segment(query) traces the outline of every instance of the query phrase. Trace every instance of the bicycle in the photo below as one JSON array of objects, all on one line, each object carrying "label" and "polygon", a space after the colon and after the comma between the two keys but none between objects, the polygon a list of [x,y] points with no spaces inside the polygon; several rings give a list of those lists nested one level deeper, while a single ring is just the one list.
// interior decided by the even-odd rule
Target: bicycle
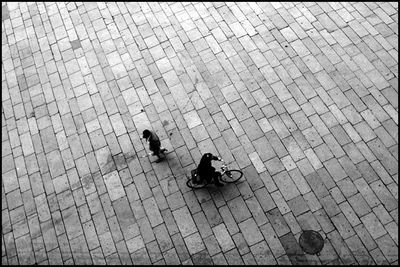
[{"label": "bicycle", "polygon": [[[243,176],[243,172],[240,170],[229,170],[225,162],[221,158],[221,162],[224,164],[220,167],[221,169],[221,175],[220,180],[225,183],[233,183],[237,181]],[[200,178],[197,174],[197,169],[195,169],[191,171],[191,177],[186,181],[187,186],[193,189],[199,189],[204,187],[212,183],[212,179],[206,180],[208,179],[200,179]]]}]

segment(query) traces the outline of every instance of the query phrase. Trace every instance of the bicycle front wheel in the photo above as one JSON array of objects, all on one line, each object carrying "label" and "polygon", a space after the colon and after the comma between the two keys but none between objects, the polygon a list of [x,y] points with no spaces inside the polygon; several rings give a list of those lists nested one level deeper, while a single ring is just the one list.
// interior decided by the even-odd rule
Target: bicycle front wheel
[{"label": "bicycle front wheel", "polygon": [[186,183],[188,187],[192,188],[193,189],[199,189],[205,187],[208,183],[204,181],[200,183],[194,183],[192,178],[191,178],[189,179],[188,179]]},{"label": "bicycle front wheel", "polygon": [[239,170],[229,170],[228,172],[227,170],[221,178],[222,181],[226,183],[232,183],[237,181],[243,176],[243,172]]}]

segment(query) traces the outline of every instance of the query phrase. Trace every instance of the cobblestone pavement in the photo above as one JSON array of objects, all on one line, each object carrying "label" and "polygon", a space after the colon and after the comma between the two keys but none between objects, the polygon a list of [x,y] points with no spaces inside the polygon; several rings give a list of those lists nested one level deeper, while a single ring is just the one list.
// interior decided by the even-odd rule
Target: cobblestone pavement
[{"label": "cobblestone pavement", "polygon": [[[179,3],[114,3],[108,2],[68,3],[2,2],[2,264],[355,264],[398,264],[398,4],[385,2],[324,3],[244,3]],[[221,155],[231,167],[243,169],[244,177],[240,183],[193,191],[185,185],[187,177],[206,151]],[[147,145],[140,137],[145,128],[155,130],[168,150],[167,159],[158,164],[148,153]],[[318,231],[326,241],[319,255],[305,255],[298,243],[300,233],[311,229]]]}]

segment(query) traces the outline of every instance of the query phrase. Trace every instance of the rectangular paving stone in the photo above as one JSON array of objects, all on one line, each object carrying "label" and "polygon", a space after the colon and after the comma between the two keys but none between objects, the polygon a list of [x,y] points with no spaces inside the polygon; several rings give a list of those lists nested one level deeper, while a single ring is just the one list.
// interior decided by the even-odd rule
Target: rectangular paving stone
[{"label": "rectangular paving stone", "polygon": [[46,155],[49,168],[52,177],[56,177],[64,173],[65,171],[61,156],[59,151],[55,150]]},{"label": "rectangular paving stone", "polygon": [[82,224],[87,243],[89,250],[91,250],[99,246],[100,244],[99,240],[96,233],[95,227],[93,221],[91,221],[91,220],[87,222]]},{"label": "rectangular paving stone", "polygon": [[176,210],[172,213],[174,218],[181,233],[183,238],[197,231],[197,229],[193,220],[191,216],[190,215],[188,208],[186,206]]},{"label": "rectangular paving stone", "polygon": [[33,249],[32,248],[29,235],[25,235],[15,240],[15,244],[19,261],[22,264],[32,264],[35,262]]},{"label": "rectangular paving stone", "polygon": [[267,243],[264,241],[262,241],[250,247],[252,253],[257,264],[261,265],[276,264],[276,262],[272,255],[270,254],[272,254],[268,247]]},{"label": "rectangular paving stone", "polygon": [[154,232],[157,240],[160,247],[160,250],[163,252],[173,247],[173,244],[166,227],[165,224],[161,224],[154,228]]},{"label": "rectangular paving stone", "polygon": [[177,264],[179,263],[179,259],[177,254],[175,248],[172,248],[172,249],[168,251],[163,254],[165,259],[165,263],[162,264]]},{"label": "rectangular paving stone", "polygon": [[50,264],[59,265],[61,265],[63,263],[60,250],[61,249],[57,248],[48,253],[48,257],[49,261]]},{"label": "rectangular paving stone", "polygon": [[264,211],[265,212],[271,210],[276,207],[276,206],[266,188],[264,187],[263,187],[254,192],[256,197]]},{"label": "rectangular paving stone", "polygon": [[278,157],[275,157],[265,162],[265,166],[266,166],[269,173],[269,174],[273,176],[274,175],[284,170],[285,168],[283,164],[281,162]]},{"label": "rectangular paving stone", "polygon": [[379,177],[371,166],[367,161],[364,161],[357,164],[357,167],[360,172],[368,183],[371,183],[379,179]]},{"label": "rectangular paving stone", "polygon": [[18,189],[16,189],[11,192],[7,193],[6,196],[8,207],[11,211],[12,210],[17,207],[23,205],[23,201],[20,190]]},{"label": "rectangular paving stone", "polygon": [[390,236],[397,245],[398,243],[398,228],[396,222],[391,222],[389,223],[385,226],[385,227],[388,232]]},{"label": "rectangular paving stone", "polygon": [[11,232],[6,234],[5,233],[4,240],[5,247],[5,251],[7,254],[8,258],[12,258],[12,257],[17,255],[17,251],[15,243],[15,240],[12,233]]},{"label": "rectangular paving stone", "polygon": [[340,235],[337,230],[335,230],[327,234],[327,236],[338,255],[342,261],[344,263],[349,264],[356,263],[356,261],[347,245],[346,244],[343,239]]},{"label": "rectangular paving stone", "polygon": [[347,175],[344,170],[341,166],[336,158],[333,158],[329,160],[325,162],[324,161],[324,165],[335,181],[337,182],[347,177]]},{"label": "rectangular paving stone", "polygon": [[[241,124],[247,135],[251,141],[255,140],[263,136],[263,132],[258,124],[254,118],[247,118],[241,122]],[[270,123],[272,122],[271,120]]]},{"label": "rectangular paving stone", "polygon": [[185,243],[188,249],[189,253],[193,255],[205,249],[205,246],[198,232],[195,233],[190,235],[184,238]]},{"label": "rectangular paving stone", "polygon": [[225,256],[228,262],[228,264],[237,265],[244,264],[240,255],[239,254],[237,249],[233,249],[225,253]]},{"label": "rectangular paving stone", "polygon": [[362,176],[360,172],[359,172],[357,168],[352,162],[349,157],[345,156],[342,157],[338,159],[338,160],[340,164],[343,168],[346,173],[353,182],[355,180]]},{"label": "rectangular paving stone", "polygon": [[32,140],[29,133],[25,133],[21,135],[20,134],[20,139],[23,152],[25,156],[27,156],[33,153],[34,151]]},{"label": "rectangular paving stone", "polygon": [[359,217],[363,216],[371,212],[371,209],[360,193],[357,194],[349,198],[348,197],[348,201],[352,207]]},{"label": "rectangular paving stone", "polygon": [[223,206],[219,208],[219,213],[227,229],[231,235],[235,234],[240,231],[239,230],[237,223],[234,218],[228,206],[226,205]]},{"label": "rectangular paving stone", "polygon": [[14,236],[14,238],[18,238],[24,235],[29,233],[28,223],[26,219],[24,219],[17,222],[12,225]]},{"label": "rectangular paving stone", "polygon": [[212,230],[207,221],[207,219],[204,214],[203,212],[198,212],[193,215],[193,218],[196,224],[200,234],[204,239],[212,234]]},{"label": "rectangular paving stone", "polygon": [[236,247],[241,255],[243,255],[249,252],[250,250],[242,233],[239,232],[232,236],[232,238],[236,246]]},{"label": "rectangular paving stone", "polygon": [[125,196],[113,202],[112,203],[116,216],[120,225],[121,230],[125,238],[125,239],[129,239],[137,235],[138,233],[137,225],[135,224],[137,219],[132,210]]},{"label": "rectangular paving stone", "polygon": [[[150,259],[152,263],[153,263],[157,262],[163,259],[163,256],[161,252],[157,243],[157,241],[153,241],[147,244],[146,243],[146,248],[149,254]],[[123,242],[119,242],[122,244],[123,244]],[[126,257],[129,258],[130,261],[130,257]]]},{"label": "rectangular paving stone", "polygon": [[329,239],[325,245],[324,244],[324,248],[321,252],[320,261],[321,259],[321,264],[329,263],[330,264],[339,263],[340,261],[338,256],[330,242],[329,243]]},{"label": "rectangular paving stone", "polygon": [[392,218],[389,213],[384,207],[382,204],[381,204],[374,208],[373,207],[373,211],[383,225],[385,225],[391,222],[392,220]]},{"label": "rectangular paving stone", "polygon": [[[141,174],[137,175],[136,174],[134,182],[140,197],[143,200],[151,196],[152,194],[152,192],[146,179],[145,175]],[[133,162],[135,161],[132,161],[129,163],[138,164]],[[131,173],[132,175],[132,170]]]},{"label": "rectangular paving stone", "polygon": [[290,200],[294,198],[300,194],[296,186],[289,175],[286,171],[284,171],[274,175],[273,174],[273,179],[286,201]]},{"label": "rectangular paving stone", "polygon": [[269,246],[275,258],[279,258],[281,256],[286,254],[286,252],[280,241],[276,235],[275,232],[272,227],[271,224],[266,224],[262,226],[261,225],[260,229],[264,236],[265,240]]},{"label": "rectangular paving stone", "polygon": [[235,114],[237,118],[239,121],[240,122],[252,116],[248,109],[243,100],[238,100],[231,103],[230,106],[232,110]]},{"label": "rectangular paving stone", "polygon": [[134,237],[126,241],[126,245],[129,252],[129,253],[133,253],[145,247],[145,245],[142,237],[140,235],[135,237]]},{"label": "rectangular paving stone", "polygon": [[140,234],[142,237],[145,244],[146,244],[156,239],[154,232],[147,217],[142,217],[144,218],[138,219],[137,224],[139,229],[134,236],[136,236]]},{"label": "rectangular paving stone", "polygon": [[343,213],[340,213],[333,217],[332,216],[332,221],[336,228],[338,229],[339,233],[342,237],[342,238],[346,240],[349,237],[355,234],[355,233],[352,227],[349,223],[345,216],[344,217]]},{"label": "rectangular paving stone", "polygon": [[132,262],[135,264],[141,265],[141,264],[145,265],[143,264],[149,265],[151,262],[148,254],[145,248],[142,248],[138,250],[131,254]]},{"label": "rectangular paving stone", "polygon": [[255,168],[258,173],[264,172],[266,169],[260,157],[256,151],[255,151],[251,153],[250,152],[249,157]]},{"label": "rectangular paving stone", "polygon": [[376,158],[374,154],[364,141],[359,141],[356,145],[357,147],[363,155],[367,160],[368,162],[372,162],[372,161],[376,160]]},{"label": "rectangular paving stone", "polygon": [[348,245],[354,256],[359,264],[371,264],[373,263],[373,259],[369,256],[368,252],[357,235],[354,235],[346,240],[345,241],[347,245]]},{"label": "rectangular paving stone", "polygon": [[170,236],[174,244],[175,250],[176,250],[179,257],[179,258],[182,262],[190,258],[190,256],[185,244],[184,241],[179,233],[175,234]]},{"label": "rectangular paving stone", "polygon": [[330,217],[332,217],[340,213],[340,210],[338,206],[329,194],[321,199],[320,200],[321,205],[322,205],[326,212]]},{"label": "rectangular paving stone", "polygon": [[252,143],[258,154],[261,160],[264,161],[272,158],[275,154],[274,150],[270,144],[267,138],[263,137],[262,137],[258,139],[252,142]]},{"label": "rectangular paving stone", "polygon": [[341,203],[345,201],[345,197],[344,196],[338,187],[334,187],[328,191],[330,192],[330,193],[334,199],[337,204]]},{"label": "rectangular paving stone", "polygon": [[299,225],[302,230],[314,230],[318,231],[322,229],[321,228],[316,219],[311,211],[307,211],[307,212],[297,216],[297,220]]},{"label": "rectangular paving stone", "polygon": [[143,201],[143,205],[147,215],[149,218],[152,227],[154,227],[162,223],[163,221],[161,214],[159,210],[156,202],[153,196]]},{"label": "rectangular paving stone", "polygon": [[309,208],[303,197],[299,195],[295,198],[292,199],[287,202],[290,208],[290,209],[295,216],[297,216],[309,210]]},{"label": "rectangular paving stone", "polygon": [[322,172],[313,172],[304,177],[306,181],[307,181],[309,185],[313,190],[313,191],[318,198],[321,198],[326,196],[329,194],[326,185],[326,178],[324,178],[324,175],[319,175],[320,173],[323,174]]},{"label": "rectangular paving stone", "polygon": [[[123,235],[119,224],[116,216],[113,216],[107,219],[107,221],[114,241],[116,243],[122,240],[123,239]],[[116,244],[117,246],[117,251],[118,249],[118,244]]]},{"label": "rectangular paving stone", "polygon": [[371,251],[370,252],[371,257],[373,258],[376,264],[389,264],[386,259],[382,252],[379,248],[377,248]]},{"label": "rectangular paving stone", "polygon": [[222,223],[212,228],[214,234],[217,241],[223,252],[229,251],[230,250],[235,247],[235,245],[224,224]]},{"label": "rectangular paving stone", "polygon": [[82,234],[83,232],[81,225],[79,222],[79,218],[78,213],[75,207],[73,206],[61,212],[68,237],[69,240],[71,240]]},{"label": "rectangular paving stone", "polygon": [[56,238],[56,234],[53,223],[51,220],[50,220],[41,224],[41,227],[46,248],[47,251],[51,251],[52,250],[58,246],[58,243]]},{"label": "rectangular paving stone", "polygon": [[206,217],[209,222],[211,227],[213,227],[221,223],[222,223],[222,219],[218,212],[218,211],[215,205],[212,200],[208,200],[208,201],[201,203],[202,208],[206,216]]},{"label": "rectangular paving stone", "polygon": [[371,188],[380,200],[384,206],[388,211],[390,211],[398,207],[397,202],[395,199],[382,182],[383,181],[378,180],[370,184]]},{"label": "rectangular paving stone", "polygon": [[290,115],[298,127],[301,131],[308,128],[312,126],[311,122],[308,119],[306,115],[303,110],[300,110]]},{"label": "rectangular paving stone", "polygon": [[351,207],[348,202],[342,202],[344,203],[340,203],[339,206],[341,210],[345,216],[346,218],[353,227],[361,223],[361,222]]},{"label": "rectangular paving stone", "polygon": [[253,195],[252,197],[251,197],[245,201],[252,215],[258,226],[260,226],[268,222],[268,220],[264,213],[262,208],[257,200]]},{"label": "rectangular paving stone", "polygon": [[288,137],[282,140],[283,143],[290,154],[294,161],[296,161],[305,157],[305,156],[302,150],[297,143],[295,139],[291,136]]},{"label": "rectangular paving stone", "polygon": [[362,121],[355,125],[354,126],[354,127],[365,143],[375,138],[376,136],[376,135],[371,128],[366,122]]},{"label": "rectangular paving stone", "polygon": [[397,171],[395,167],[397,166],[396,160],[393,157],[386,149],[382,143],[378,138],[375,139],[367,143],[368,146],[372,151],[375,155],[377,157],[381,160],[382,165],[384,166],[388,173],[392,175],[396,173]]},{"label": "rectangular paving stone", "polygon": [[349,178],[346,178],[342,180],[338,182],[337,181],[337,185],[340,189],[343,194],[346,198],[351,196],[357,193],[358,191],[354,184],[353,183]]},{"label": "rectangular paving stone", "polygon": [[385,256],[389,263],[390,262],[394,262],[397,260],[396,255],[396,245],[389,235],[384,235],[384,236],[376,240],[377,243],[382,252]]},{"label": "rectangular paving stone", "polygon": [[299,147],[303,150],[304,150],[310,147],[310,146],[307,141],[305,137],[302,133],[303,132],[299,131],[295,130],[297,131],[292,132],[292,134]]},{"label": "rectangular paving stone", "polygon": [[285,235],[279,238],[279,239],[289,258],[291,263],[294,264],[306,264],[309,262],[308,261],[303,251],[299,245],[298,244],[295,237],[292,233],[289,233]]},{"label": "rectangular paving stone", "polygon": [[325,211],[323,210],[325,209],[319,209],[313,213],[318,222],[322,229],[325,233],[328,233],[335,229],[335,227]]},{"label": "rectangular paving stone", "polygon": [[369,233],[368,231],[363,224],[358,224],[354,229],[364,245],[368,251],[372,251],[373,249],[377,248],[377,244],[376,243]]},{"label": "rectangular paving stone", "polygon": [[374,130],[375,133],[382,142],[386,147],[389,147],[395,144],[396,144],[396,142],[391,136],[389,131],[385,130],[385,128],[381,126],[380,126],[375,129]]},{"label": "rectangular paving stone", "polygon": [[272,210],[271,210],[266,213],[268,219],[279,237],[285,234],[290,231],[290,230],[282,215],[281,215],[279,210],[276,208]]},{"label": "rectangular paving stone", "polygon": [[251,217],[251,215],[242,197],[240,196],[228,201],[227,204],[236,222],[239,223]]}]

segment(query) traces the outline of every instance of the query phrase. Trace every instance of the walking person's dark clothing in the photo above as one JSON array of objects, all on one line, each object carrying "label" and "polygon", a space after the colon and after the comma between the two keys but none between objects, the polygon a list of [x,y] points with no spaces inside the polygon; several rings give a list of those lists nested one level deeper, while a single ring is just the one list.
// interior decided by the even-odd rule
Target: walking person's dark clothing
[{"label": "walking person's dark clothing", "polygon": [[197,173],[200,177],[201,179],[205,179],[208,181],[214,180],[214,184],[218,186],[223,186],[223,185],[219,180],[220,176],[221,178],[221,173],[215,170],[215,169],[212,165],[211,161],[214,160],[221,160],[220,158],[215,156],[210,153],[207,153],[203,155],[197,168]]},{"label": "walking person's dark clothing", "polygon": [[146,130],[143,131],[143,137],[149,144],[149,151],[150,149],[153,153],[151,154],[154,155],[158,157],[157,161],[155,162],[160,162],[162,158],[161,159],[161,154],[165,155],[164,154],[164,152],[168,150],[166,149],[161,147],[161,143],[159,138],[157,134],[152,131],[146,129]]}]

